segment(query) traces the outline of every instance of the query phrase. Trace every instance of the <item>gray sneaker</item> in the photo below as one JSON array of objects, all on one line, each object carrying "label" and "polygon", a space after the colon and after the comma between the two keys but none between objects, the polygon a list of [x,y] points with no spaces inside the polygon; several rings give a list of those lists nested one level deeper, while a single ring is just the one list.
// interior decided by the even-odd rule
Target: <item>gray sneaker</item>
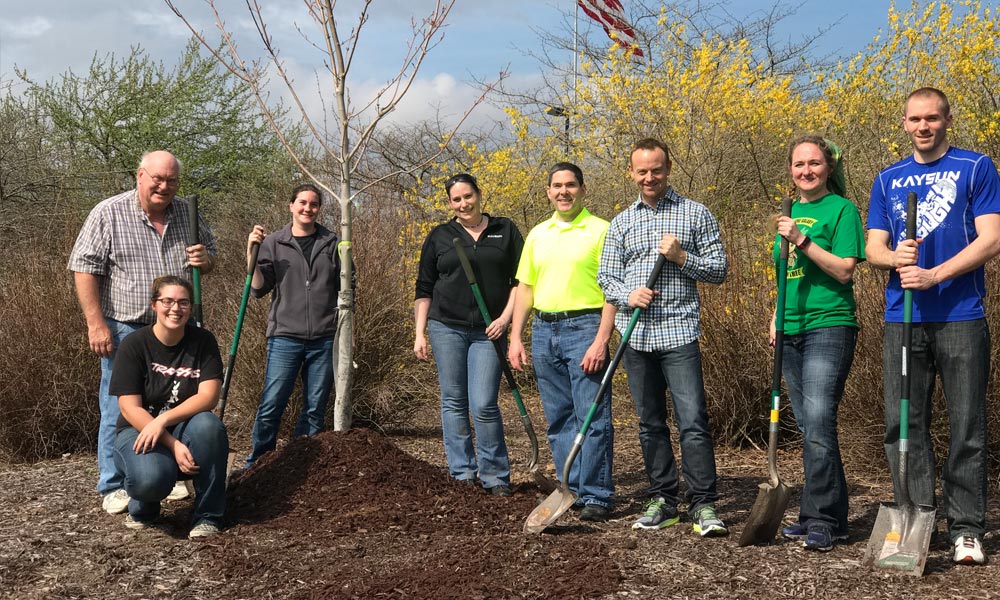
[{"label": "gray sneaker", "polygon": [[210,537],[220,533],[220,529],[215,525],[206,521],[202,521],[193,527],[190,531],[188,537],[191,539]]},{"label": "gray sneaker", "polygon": [[102,501],[102,508],[109,514],[120,514],[126,511],[130,499],[127,493],[124,489],[120,488],[104,495]]},{"label": "gray sneaker", "polygon": [[674,525],[678,523],[680,518],[675,507],[668,505],[663,497],[658,497],[648,501],[645,508],[643,516],[641,517],[632,525],[632,529],[663,529]]},{"label": "gray sneaker", "polygon": [[718,518],[714,507],[710,505],[704,505],[695,512],[693,528],[694,532],[698,533],[703,537],[711,537],[724,536],[728,534],[728,530],[721,519]]},{"label": "gray sneaker", "polygon": [[128,528],[134,530],[141,530],[151,528],[152,526],[151,522],[145,521],[141,521],[133,518],[131,514],[127,514],[123,524]]}]

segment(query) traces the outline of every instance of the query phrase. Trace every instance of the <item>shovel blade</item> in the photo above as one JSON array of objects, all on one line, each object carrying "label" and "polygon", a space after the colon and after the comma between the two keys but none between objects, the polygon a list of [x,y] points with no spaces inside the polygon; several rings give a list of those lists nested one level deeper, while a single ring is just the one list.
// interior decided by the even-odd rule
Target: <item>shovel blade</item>
[{"label": "shovel blade", "polygon": [[774,537],[781,522],[790,499],[791,489],[779,480],[776,484],[766,482],[759,484],[758,494],[738,543],[740,547],[771,542]]},{"label": "shovel blade", "polygon": [[523,529],[525,533],[540,533],[554,522],[573,505],[577,496],[566,486],[561,486],[554,491],[528,515]]},{"label": "shovel blade", "polygon": [[226,486],[227,490],[230,486],[230,482],[232,477],[235,462],[237,454],[234,450],[230,449],[228,453],[226,468]]},{"label": "shovel blade", "polygon": [[896,570],[914,576],[921,576],[927,560],[930,539],[934,529],[936,510],[928,506],[905,506],[883,503],[880,507],[862,562],[863,565],[879,569]]}]

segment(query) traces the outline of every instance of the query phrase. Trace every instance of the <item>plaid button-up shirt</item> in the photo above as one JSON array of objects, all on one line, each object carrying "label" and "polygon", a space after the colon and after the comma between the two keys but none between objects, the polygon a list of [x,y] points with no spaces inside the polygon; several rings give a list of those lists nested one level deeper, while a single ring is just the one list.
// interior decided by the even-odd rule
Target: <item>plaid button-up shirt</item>
[{"label": "plaid button-up shirt", "polygon": [[[68,270],[99,276],[99,298],[103,316],[117,321],[150,324],[155,318],[150,307],[150,291],[153,280],[162,275],[174,275],[192,279],[186,251],[190,225],[187,217],[188,203],[184,198],[176,197],[165,211],[166,226],[161,237],[142,209],[134,189],[102,201],[93,208],[78,236],[68,262]],[[199,214],[199,239],[212,257],[216,255],[215,237]]]},{"label": "plaid button-up shirt", "polygon": [[717,221],[705,206],[678,194],[670,187],[654,209],[642,202],[641,198],[617,215],[612,221],[605,240],[598,272],[598,280],[608,301],[621,308],[616,317],[616,328],[625,331],[633,311],[628,306],[628,295],[634,290],[644,286],[658,257],[658,249],[663,233],[675,235],[686,254],[686,261],[682,267],[667,261],[654,289],[660,292],[647,309],[643,310],[629,341],[630,347],[643,352],[674,349],[700,338],[700,303],[697,282],[721,283],[727,274],[727,261]]}]

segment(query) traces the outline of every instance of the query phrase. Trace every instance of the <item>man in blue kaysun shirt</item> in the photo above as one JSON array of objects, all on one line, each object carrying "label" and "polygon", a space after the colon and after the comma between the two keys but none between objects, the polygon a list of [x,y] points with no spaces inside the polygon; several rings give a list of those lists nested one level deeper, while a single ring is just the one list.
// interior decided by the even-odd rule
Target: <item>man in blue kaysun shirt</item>
[{"label": "man in blue kaysun shirt", "polygon": [[[898,502],[900,485],[898,465],[904,288],[913,291],[909,426],[908,484],[912,500],[919,504],[935,505],[935,458],[928,428],[935,377],[941,378],[950,424],[950,444],[942,475],[942,491],[956,564],[981,564],[986,561],[981,542],[985,529],[987,483],[986,392],[990,366],[990,338],[984,310],[985,290],[984,264],[1000,252],[1000,179],[993,161],[985,155],[949,146],[946,133],[952,122],[949,103],[942,91],[927,87],[911,92],[904,106],[903,125],[913,145],[913,155],[881,171],[873,184],[870,201],[866,252],[870,265],[889,271],[883,344],[883,374],[886,429],[884,443]],[[918,196],[916,240],[905,240],[906,197],[910,191]]]}]

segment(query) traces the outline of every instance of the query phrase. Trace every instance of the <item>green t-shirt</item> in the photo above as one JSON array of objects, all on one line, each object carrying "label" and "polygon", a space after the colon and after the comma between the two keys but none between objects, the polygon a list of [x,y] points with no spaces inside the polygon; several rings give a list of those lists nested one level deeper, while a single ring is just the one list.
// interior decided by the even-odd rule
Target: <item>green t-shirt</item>
[{"label": "green t-shirt", "polygon": [[[843,285],[826,273],[810,259],[790,244],[785,309],[784,332],[789,336],[820,328],[839,326],[849,326],[857,328],[856,307],[853,291],[853,280]],[[850,201],[836,194],[830,194],[806,204],[795,200],[790,214],[802,232],[811,238],[813,243],[841,258],[855,257],[860,261],[865,260],[863,227],[857,207]],[[779,258],[779,246],[777,237],[774,246],[774,260]]]}]

